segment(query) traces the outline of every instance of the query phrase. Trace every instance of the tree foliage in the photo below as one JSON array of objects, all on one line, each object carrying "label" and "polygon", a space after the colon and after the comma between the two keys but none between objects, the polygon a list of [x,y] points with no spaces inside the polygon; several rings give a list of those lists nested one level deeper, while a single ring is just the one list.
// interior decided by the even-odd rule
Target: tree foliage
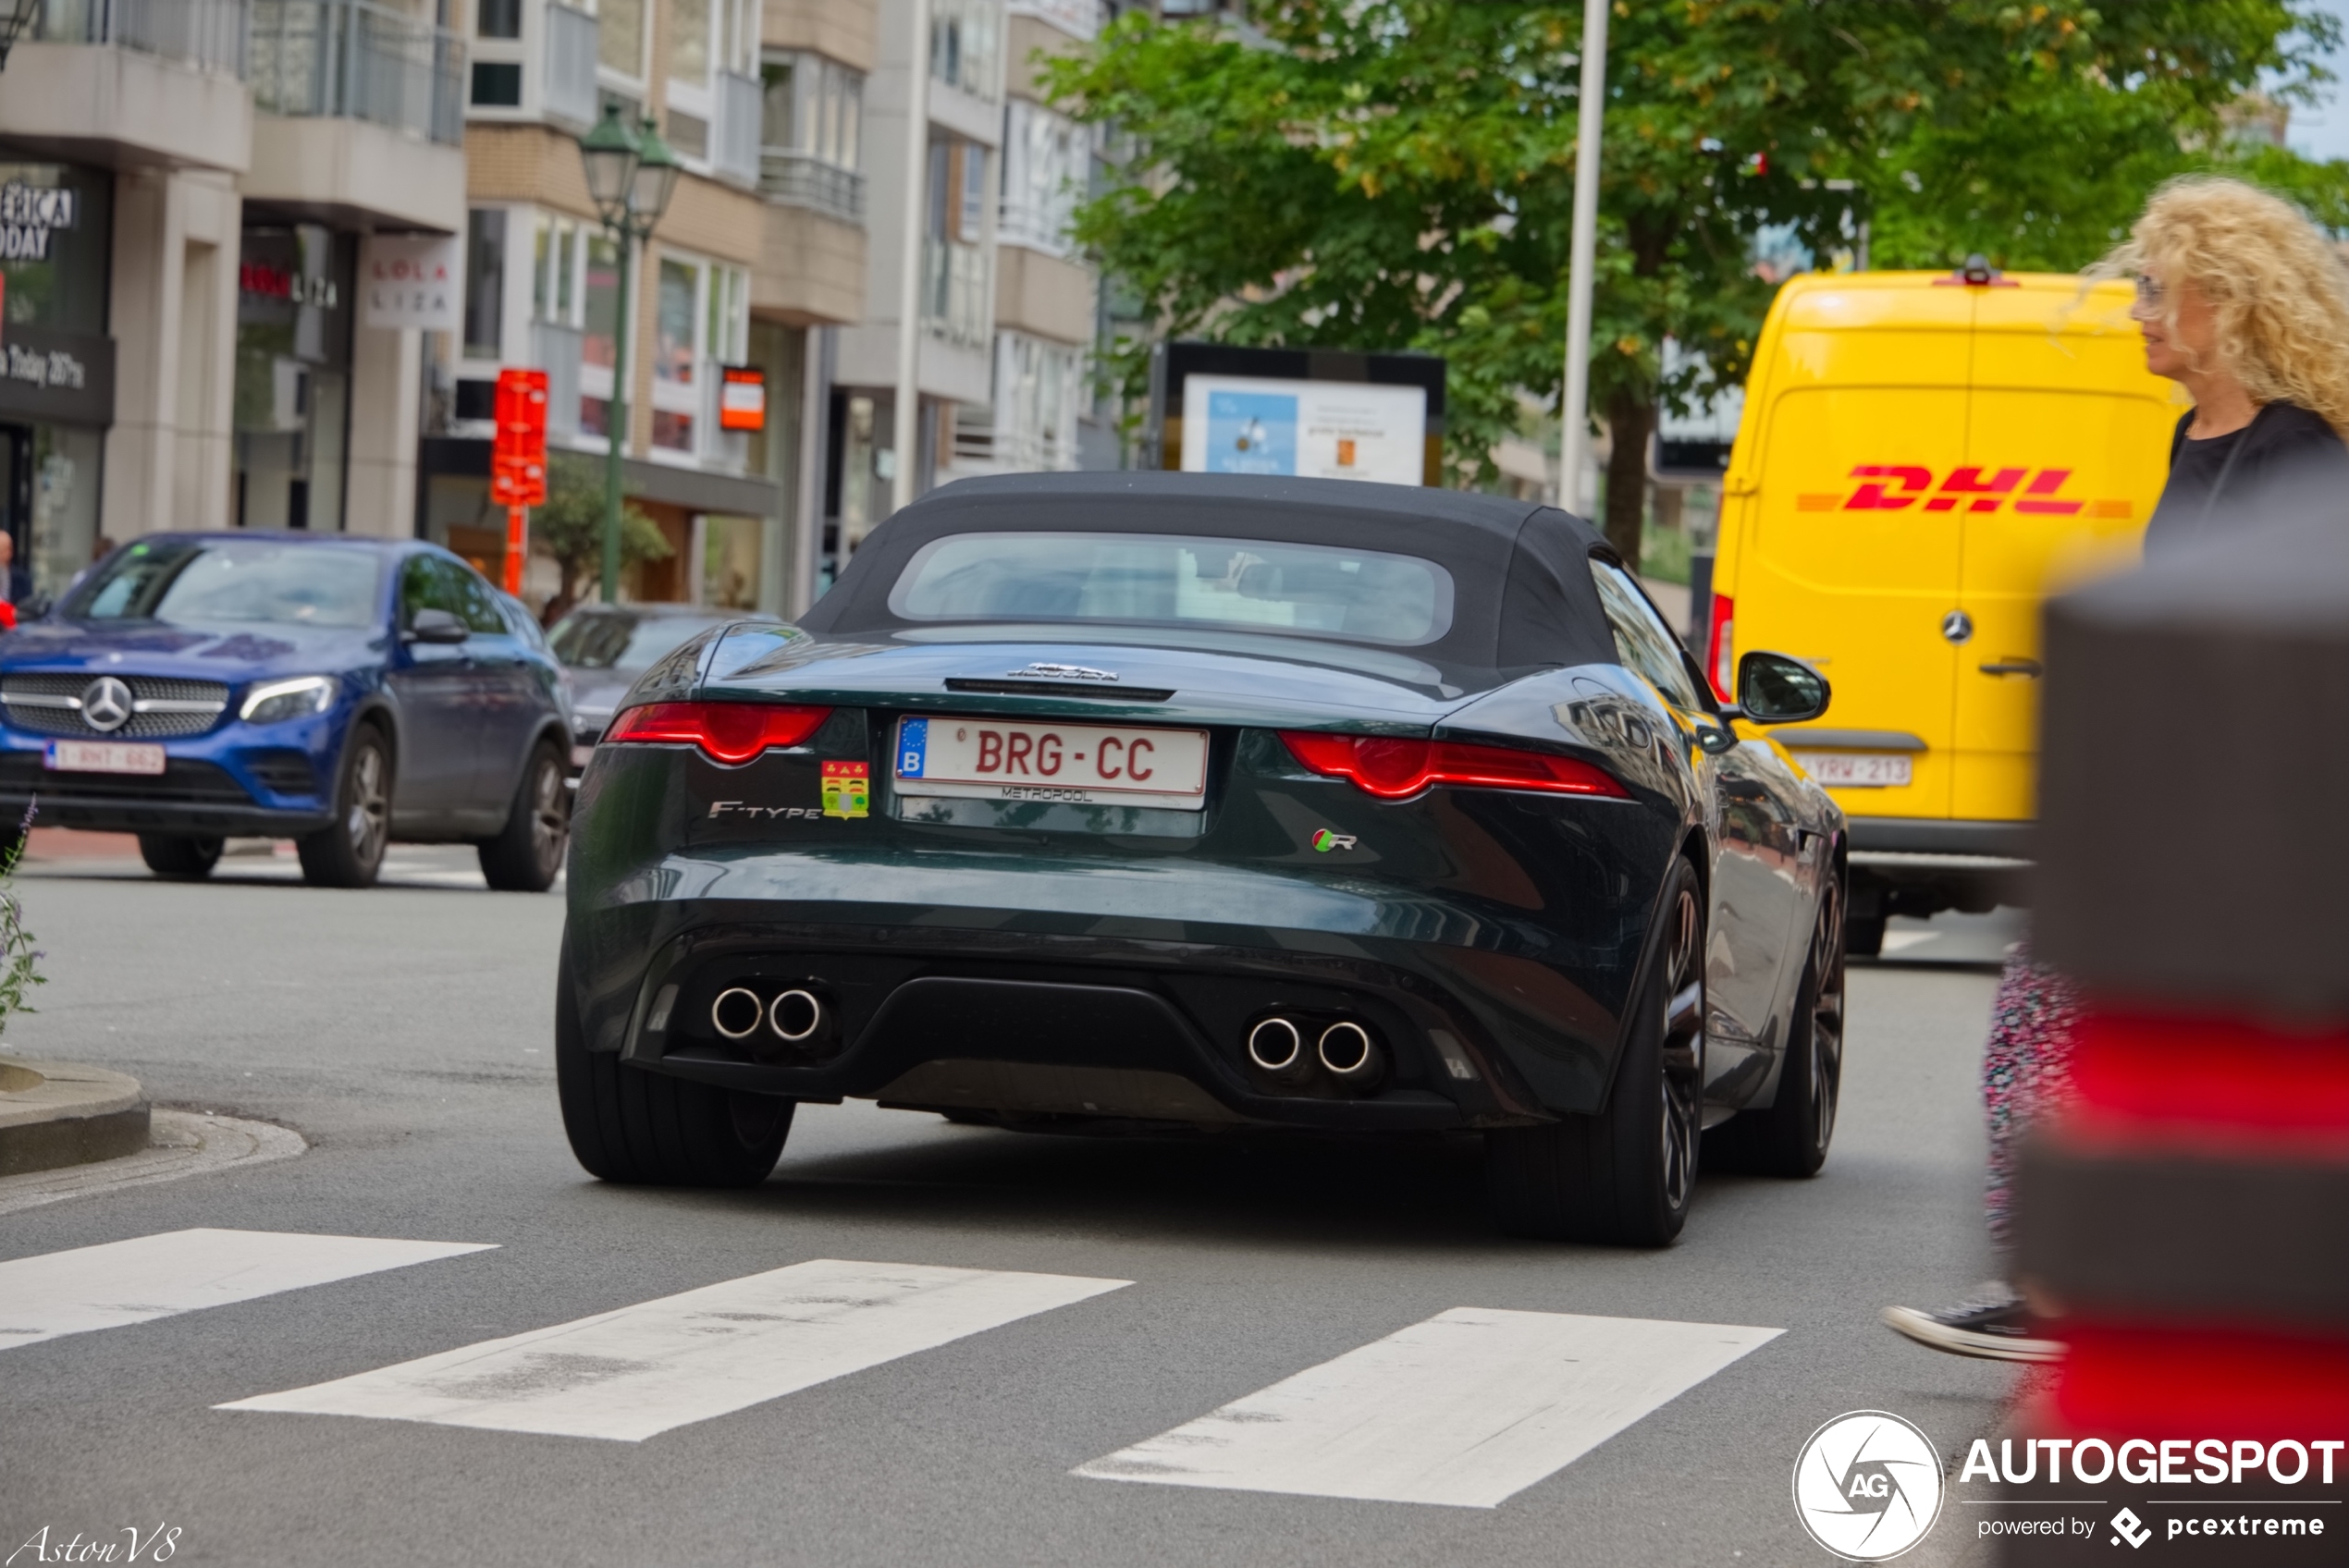
[{"label": "tree foliage", "polygon": [[[579,602],[584,582],[600,573],[605,512],[603,465],[589,459],[558,455],[549,459],[547,501],[532,514],[532,541],[554,558],[560,571],[560,587],[547,609],[549,622]],[[640,561],[664,559],[675,552],[655,521],[637,506],[622,501],[621,552],[621,567]]]},{"label": "tree foliage", "polygon": [[[1609,486],[1609,533],[1635,559],[1645,440],[1659,407],[1685,409],[1743,375],[1774,287],[1751,265],[1755,233],[1780,225],[1821,256],[1849,244],[1859,220],[1872,224],[1876,264],[1944,266],[1978,249],[2008,265],[2077,267],[2106,248],[2155,182],[2185,167],[2233,159],[2222,112],[2264,77],[2307,81],[2334,28],[2307,0],[1622,0],[1611,18],[1592,394],[1617,437]],[[1089,122],[1115,128],[1133,151],[1117,181],[1079,209],[1076,235],[1142,303],[1154,333],[1248,344],[1438,352],[1447,358],[1451,456],[1466,480],[1490,474],[1490,448],[1519,419],[1521,394],[1557,401],[1562,383],[1581,6],[1450,0],[1261,0],[1247,29],[1123,18],[1088,50],[1043,67],[1054,101]],[[2314,177],[2288,154],[2269,153],[2254,165],[2342,196],[2342,169]],[[1113,368],[1138,393],[1149,345],[1127,341]],[[1666,362],[1666,338],[1691,351]]]}]

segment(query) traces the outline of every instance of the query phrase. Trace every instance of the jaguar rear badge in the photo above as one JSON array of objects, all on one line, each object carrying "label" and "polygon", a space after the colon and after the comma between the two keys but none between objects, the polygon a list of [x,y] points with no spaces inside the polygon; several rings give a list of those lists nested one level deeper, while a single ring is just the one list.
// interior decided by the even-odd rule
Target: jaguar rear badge
[{"label": "jaguar rear badge", "polygon": [[1028,678],[1052,680],[1115,682],[1121,679],[1117,673],[1086,667],[1049,662],[1036,662],[1023,668],[1006,672],[1006,678],[1016,679]]},{"label": "jaguar rear badge", "polygon": [[1311,847],[1317,851],[1324,853],[1340,850],[1351,850],[1357,846],[1356,836],[1339,834],[1326,828],[1316,829],[1311,839]]}]

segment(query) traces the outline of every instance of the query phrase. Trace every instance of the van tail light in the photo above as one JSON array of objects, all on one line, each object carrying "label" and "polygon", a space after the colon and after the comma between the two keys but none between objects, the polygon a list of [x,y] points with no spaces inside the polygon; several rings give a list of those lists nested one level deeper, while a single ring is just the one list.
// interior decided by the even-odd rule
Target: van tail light
[{"label": "van tail light", "polygon": [[830,706],[691,702],[650,704],[620,714],[604,738],[608,743],[633,744],[694,744],[715,762],[734,766],[753,760],[770,748],[796,746],[807,741],[832,713]]},{"label": "van tail light", "polygon": [[1589,763],[1556,754],[1470,743],[1418,739],[1282,730],[1280,737],[1298,762],[1319,775],[1346,778],[1377,799],[1397,800],[1414,796],[1435,785],[1519,790],[1629,800],[1629,791],[1609,774]]},{"label": "van tail light", "polygon": [[1716,698],[1726,704],[1735,703],[1735,658],[1733,645],[1735,606],[1730,596],[1716,593],[1711,597],[1706,667]]}]

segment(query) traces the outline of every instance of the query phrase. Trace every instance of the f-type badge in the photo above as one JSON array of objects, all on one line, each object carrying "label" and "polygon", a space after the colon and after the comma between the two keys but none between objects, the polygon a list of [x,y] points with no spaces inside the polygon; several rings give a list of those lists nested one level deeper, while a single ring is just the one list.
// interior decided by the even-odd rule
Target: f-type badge
[{"label": "f-type badge", "polygon": [[828,762],[821,764],[821,795],[823,813],[826,817],[860,818],[869,815],[869,765],[862,762]]},{"label": "f-type badge", "polygon": [[1326,828],[1316,830],[1310,841],[1312,848],[1317,851],[1324,853],[1339,850],[1351,850],[1357,846],[1356,836],[1339,834]]}]

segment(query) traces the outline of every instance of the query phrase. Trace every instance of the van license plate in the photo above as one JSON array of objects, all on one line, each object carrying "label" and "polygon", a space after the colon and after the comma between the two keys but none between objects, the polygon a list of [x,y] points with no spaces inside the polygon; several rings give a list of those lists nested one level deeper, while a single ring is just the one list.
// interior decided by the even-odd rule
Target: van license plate
[{"label": "van license plate", "polygon": [[154,744],[68,741],[47,741],[43,764],[47,770],[56,771],[161,776],[166,770],[165,748]]},{"label": "van license plate", "polygon": [[1864,753],[1793,752],[1794,759],[1821,785],[1831,788],[1875,788],[1908,786],[1912,781],[1912,757],[1904,753]]},{"label": "van license plate", "polygon": [[900,721],[892,776],[898,794],[1158,807],[1198,811],[1203,808],[1208,750],[1207,731],[1022,721],[965,717],[909,717]]}]

